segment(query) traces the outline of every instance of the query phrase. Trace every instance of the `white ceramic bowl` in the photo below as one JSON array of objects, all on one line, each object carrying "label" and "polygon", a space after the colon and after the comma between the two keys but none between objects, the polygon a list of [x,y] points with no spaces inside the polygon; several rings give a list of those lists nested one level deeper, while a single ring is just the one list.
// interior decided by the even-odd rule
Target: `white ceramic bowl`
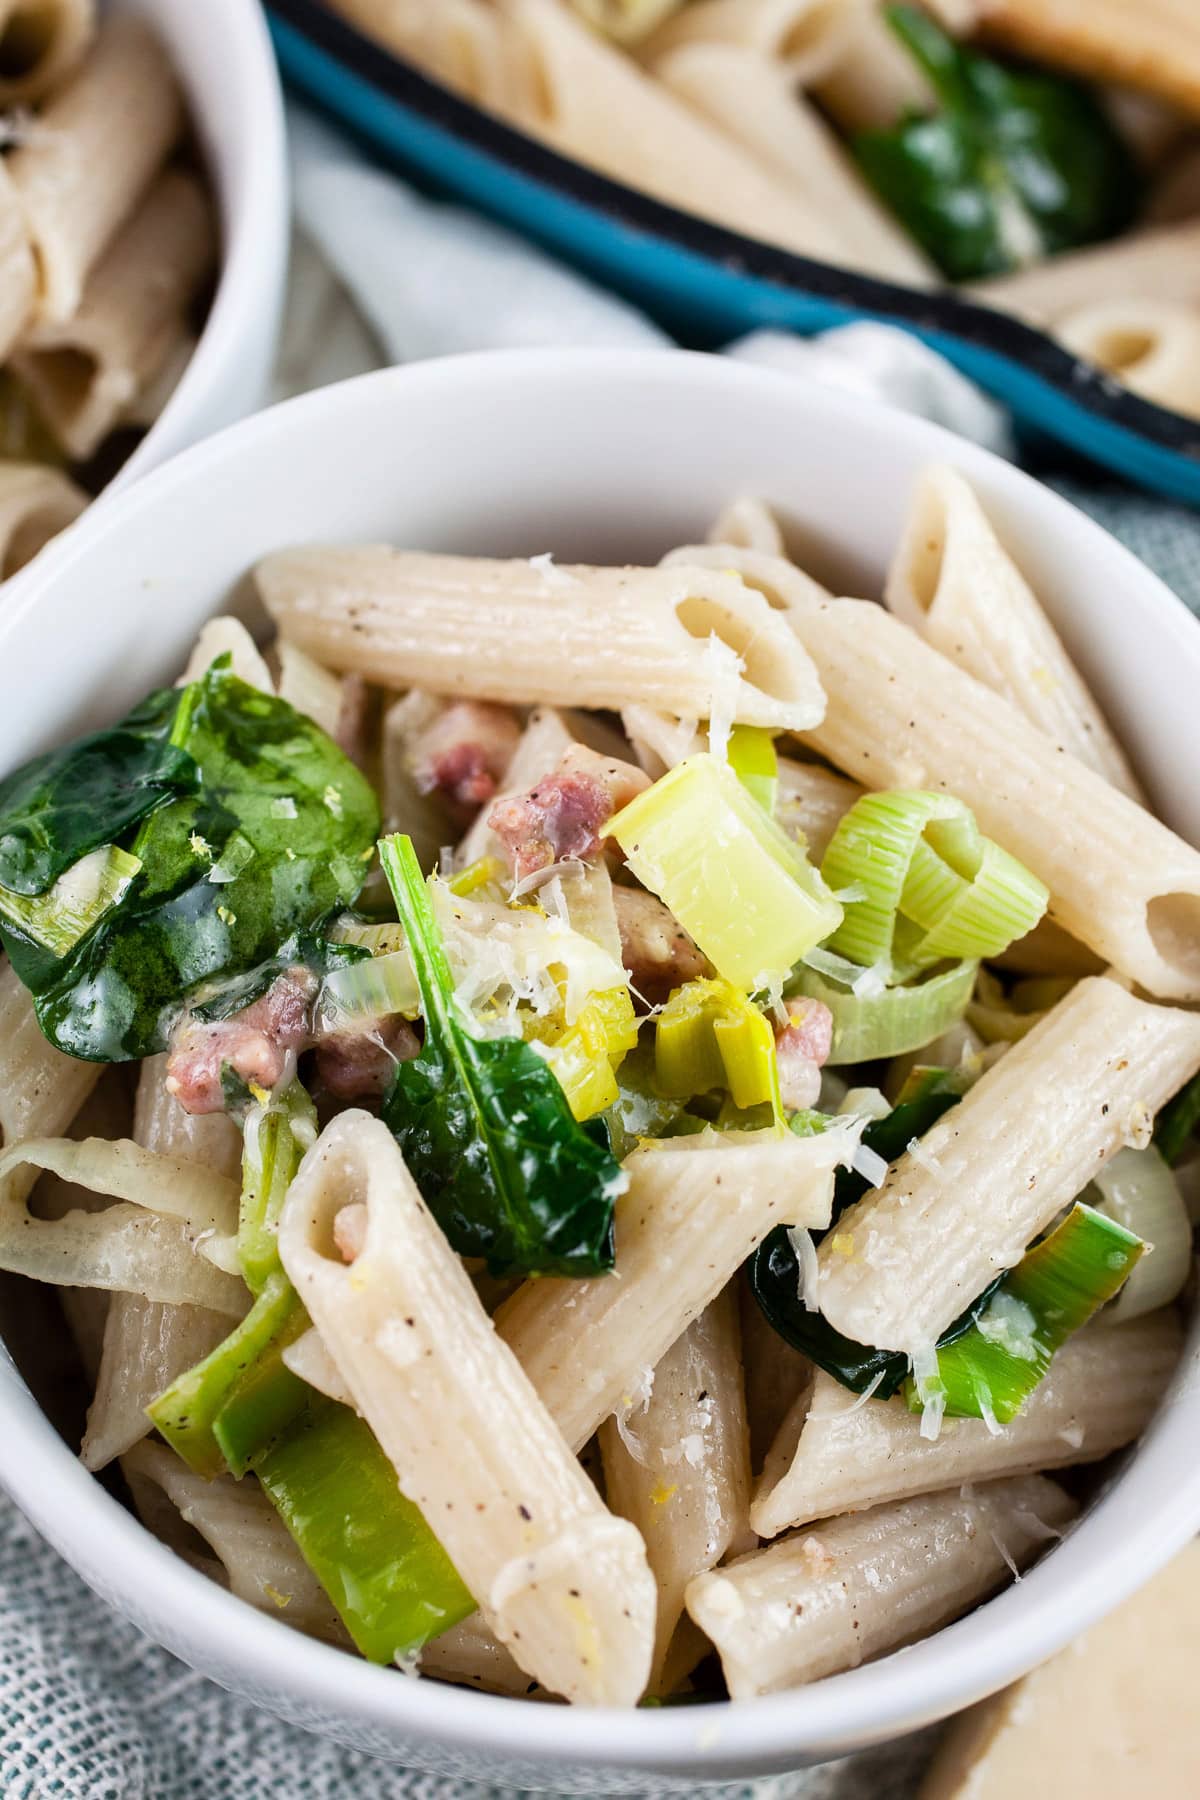
[{"label": "white ceramic bowl", "polygon": [[[728,497],[748,491],[775,503],[847,591],[876,593],[919,468],[946,458],[969,474],[1103,699],[1170,822],[1200,842],[1200,794],[1191,778],[1199,747],[1200,629],[1161,585],[1095,525],[1011,467],[931,426],[792,379],[685,354],[551,353],[476,356],[381,373],[301,398],[207,441],[97,511],[51,552],[0,624],[0,771],[86,722],[110,718],[181,666],[194,633],[262,553],[297,542],[384,539],[434,549],[635,561],[697,536]],[[194,1666],[293,1721],[398,1761],[556,1792],[626,1792],[653,1780],[697,1784],[777,1771],[841,1754],[928,1722],[1007,1683],[1117,1603],[1200,1527],[1200,1359],[1194,1338],[1182,1375],[1128,1466],[1074,1532],[1020,1583],[957,1624],[910,1650],[795,1692],[740,1705],[613,1714],[531,1705],[406,1679],[305,1639],[232,1599],[161,1547],[75,1462],[6,1360],[0,1360],[0,1474],[30,1518],[102,1595]]]},{"label": "white ceramic bowl", "polygon": [[105,10],[138,12],[153,25],[167,50],[186,95],[191,120],[218,208],[221,238],[219,272],[212,301],[195,351],[165,408],[104,492],[109,496],[173,454],[264,404],[277,342],[287,274],[289,195],[282,94],[276,62],[259,0],[205,0],[199,5],[177,0],[108,0]]}]

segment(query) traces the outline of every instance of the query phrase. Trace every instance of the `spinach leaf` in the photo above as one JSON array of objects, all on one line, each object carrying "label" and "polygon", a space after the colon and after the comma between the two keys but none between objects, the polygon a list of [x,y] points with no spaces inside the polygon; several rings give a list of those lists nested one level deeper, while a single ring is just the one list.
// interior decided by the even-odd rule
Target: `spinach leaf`
[{"label": "spinach leaf", "polygon": [[[67,956],[55,960],[8,921],[0,922],[0,937],[33,997],[40,1025],[53,1044],[76,1057],[107,1062],[143,1057],[164,1048],[172,1026],[194,989],[213,991],[273,960],[296,933],[319,926],[332,911],[352,903],[362,884],[378,824],[377,801],[365,778],[322,731],[284,702],[237,679],[226,656],[181,694],[170,737],[200,772],[197,788],[144,818],[130,847],[143,866],[123,898]],[[113,817],[106,814],[95,826],[101,842],[113,840]]]},{"label": "spinach leaf", "polygon": [[[800,1298],[800,1266],[786,1227],[779,1227],[766,1238],[748,1264],[751,1289],[766,1318],[780,1336],[847,1387],[861,1394],[878,1379],[874,1392],[883,1399],[898,1392],[908,1374],[909,1362],[905,1354],[862,1345],[837,1332],[819,1313],[806,1309]],[[930,1073],[917,1097],[894,1108],[887,1116],[866,1126],[861,1142],[891,1163],[903,1153],[911,1139],[922,1136],[962,1095],[954,1077],[946,1072]],[[846,1167],[836,1177],[832,1225],[869,1188],[868,1178]],[[998,1285],[998,1277],[944,1333],[938,1344],[952,1343],[970,1328]]]},{"label": "spinach leaf", "polygon": [[129,829],[178,796],[196,792],[200,773],[192,756],[171,738],[183,690],[155,691],[117,725],[37,757],[0,782],[0,886],[23,895],[41,895],[72,865],[101,844],[116,843]]},{"label": "spinach leaf", "polygon": [[1060,251],[1118,234],[1133,220],[1140,198],[1140,178],[1133,156],[1088,89],[1058,75],[1000,63],[957,44],[927,14],[909,5],[888,7],[888,23],[932,83],[940,109],[929,115],[910,114],[891,127],[856,133],[851,144],[864,175],[883,201],[952,281],[999,274]]},{"label": "spinach leaf", "polygon": [[1200,1075],[1192,1078],[1160,1111],[1154,1126],[1154,1144],[1165,1161],[1172,1166],[1178,1162],[1200,1124]]},{"label": "spinach leaf", "polygon": [[452,979],[426,885],[409,838],[386,839],[379,848],[422,995],[425,1041],[418,1059],[398,1064],[382,1115],[398,1142],[415,1180],[456,1252],[486,1257],[493,1272],[539,1272],[578,1277],[606,1272],[613,1267],[613,1202],[621,1186],[620,1167],[605,1146],[603,1128],[593,1134],[574,1120],[562,1089],[547,1063],[520,1038],[474,1038],[459,1019],[452,995]]}]

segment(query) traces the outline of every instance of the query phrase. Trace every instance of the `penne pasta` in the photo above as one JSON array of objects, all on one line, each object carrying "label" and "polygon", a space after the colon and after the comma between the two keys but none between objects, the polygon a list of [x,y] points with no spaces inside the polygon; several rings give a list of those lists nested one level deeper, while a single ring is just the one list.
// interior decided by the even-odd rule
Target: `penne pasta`
[{"label": "penne pasta", "polygon": [[187,310],[216,260],[216,229],[211,205],[203,185],[190,175],[169,169],[156,182],[90,274],[77,309],[68,319],[48,319],[29,331],[11,363],[58,442],[76,460],[87,460],[159,372],[186,329]]},{"label": "penne pasta", "polygon": [[911,113],[926,114],[937,108],[931,83],[913,58],[907,54],[885,22],[877,0],[854,10],[838,59],[811,85],[824,112],[845,132],[889,128]]},{"label": "penne pasta", "polygon": [[848,1125],[805,1140],[766,1132],[730,1132],[664,1140],[635,1150],[622,1167],[630,1183],[615,1207],[618,1279],[565,1280],[544,1277],[527,1282],[497,1311],[496,1328],[519,1360],[567,1442],[577,1451],[639,1385],[643,1369],[655,1367],[670,1347],[719,1292],[770,1229],[778,1223],[820,1227],[829,1222],[834,1169],[852,1155],[858,1134]]},{"label": "penne pasta", "polygon": [[[359,1408],[396,1467],[404,1491],[424,1512],[492,1630],[530,1675],[569,1699],[631,1705],[645,1686],[653,1643],[654,1590],[640,1539],[632,1526],[611,1516],[566,1447],[520,1366],[498,1338],[462,1267],[438,1231],[386,1126],[352,1110],[328,1126],[289,1191],[279,1231],[280,1256]],[[337,1215],[352,1204],[365,1209],[363,1248],[348,1269],[338,1258],[331,1235]]]},{"label": "penne pasta", "polygon": [[727,44],[695,43],[672,51],[653,62],[653,73],[664,86],[745,149],[812,209],[813,223],[808,254],[873,276],[919,286],[933,285],[938,276],[930,263],[874,197],[828,124],[806,96],[792,87],[786,70],[756,51]]},{"label": "penne pasta", "polygon": [[0,357],[7,357],[24,328],[34,303],[37,283],[37,272],[21,200],[8,172],[7,164],[0,158]]},{"label": "penne pasta", "polygon": [[534,104],[518,111],[517,121],[530,132],[608,176],[751,237],[778,244],[803,255],[820,254],[829,240],[828,224],[812,206],[738,144],[716,130],[628,58],[598,38],[556,0],[499,0],[502,13],[524,44],[536,74]]},{"label": "penne pasta", "polygon": [[1073,311],[1110,300],[1119,301],[1130,295],[1151,295],[1160,301],[1191,305],[1200,304],[1200,220],[1134,232],[1119,240],[1056,256],[1047,263],[970,285],[966,291],[975,298],[1026,318],[1035,324],[1052,325]]},{"label": "penne pasta", "polygon": [[841,60],[859,17],[871,0],[695,0],[667,22],[640,48],[653,65],[662,54],[682,46],[731,46],[752,51],[776,63],[789,82],[809,87]]},{"label": "penne pasta", "polygon": [[222,1477],[211,1481],[195,1474],[165,1446],[146,1442],[123,1456],[121,1466],[139,1511],[148,1522],[156,1519],[155,1489],[177,1510],[183,1524],[199,1534],[216,1556],[232,1593],[270,1616],[281,1617],[298,1629],[346,1647],[349,1640],[333,1607],[274,1508],[256,1482]]},{"label": "penne pasta", "polygon": [[433,1638],[421,1649],[420,1672],[451,1682],[483,1691],[529,1698],[546,1692],[519,1666],[510,1653],[489,1630],[481,1615],[475,1613]]},{"label": "penne pasta", "polygon": [[994,1430],[981,1419],[944,1419],[935,1441],[921,1436],[921,1415],[910,1411],[902,1398],[865,1401],[821,1371],[815,1372],[810,1389],[795,1403],[768,1454],[749,1514],[756,1532],[767,1538],[810,1521],[965,1483],[1097,1461],[1136,1438],[1149,1422],[1178,1363],[1182,1335],[1172,1314],[1160,1312],[1124,1326],[1097,1322],[1064,1344],[1018,1418]]},{"label": "penne pasta", "polygon": [[1149,297],[1131,297],[1089,305],[1067,314],[1057,322],[1056,333],[1064,345],[1076,355],[1119,378],[1125,387],[1153,402],[1192,417],[1200,417],[1200,307]]},{"label": "penne pasta", "polygon": [[1016,1043],[922,1139],[892,1166],[884,1182],[847,1210],[818,1250],[820,1310],[835,1328],[860,1343],[917,1353],[926,1350],[1000,1270],[1014,1266],[1032,1240],[1123,1144],[1147,1140],[1153,1115],[1200,1069],[1200,1014],[1147,1004],[1107,978],[1081,980],[1020,1042]]},{"label": "penne pasta", "polygon": [[775,813],[787,831],[802,836],[809,858],[819,863],[840,819],[864,791],[861,787],[819,764],[801,762],[783,755],[778,760],[778,792]]},{"label": "penne pasta", "polygon": [[729,503],[717,516],[707,535],[709,544],[727,543],[787,559],[786,544],[781,526],[773,511],[762,501],[752,496],[742,496]]},{"label": "penne pasta", "polygon": [[72,72],[92,42],[96,25],[94,0],[0,0],[0,106],[27,105],[44,97]]},{"label": "penne pasta", "polygon": [[50,539],[73,523],[88,504],[88,496],[64,473],[42,463],[0,462],[0,581],[29,564]]},{"label": "penne pasta", "polygon": [[183,130],[184,112],[179,88],[163,48],[143,22],[132,12],[118,12],[105,21],[87,61],[40,115],[37,130],[8,158],[8,169],[26,215],[38,271],[37,319],[61,323],[78,311],[89,273],[133,209]]},{"label": "penne pasta", "polygon": [[829,702],[825,721],[805,735],[811,746],[870,787],[928,788],[952,793],[973,809],[981,829],[1029,867],[1050,888],[1050,917],[1115,967],[1163,999],[1200,999],[1200,854],[1095,773],[1060,752],[1012,708],[873,603],[850,600],[816,601],[786,563],[728,547],[697,547],[676,553],[691,563],[721,557],[786,611],[817,668]]},{"label": "penne pasta", "polygon": [[1194,116],[1200,113],[1200,21],[1190,0],[1057,0],[1050,6],[1043,0],[977,0],[979,23],[993,41],[1024,56],[1039,58],[1092,79],[1115,80],[1150,91]]},{"label": "penne pasta", "polygon": [[687,1610],[717,1646],[731,1698],[743,1699],[810,1682],[892,1651],[950,1621],[998,1587],[1010,1569],[1027,1565],[1071,1521],[1077,1506],[1056,1484],[1038,1475],[930,1495],[843,1517],[773,1545],[690,1583]]},{"label": "penne pasta", "polygon": [[969,484],[951,467],[930,467],[921,478],[901,541],[888,573],[884,594],[887,608],[955,664],[1004,697],[1059,746],[1136,800],[1143,798],[1124,753],[1036,597],[1000,541]]},{"label": "penne pasta", "polygon": [[659,1592],[651,1690],[657,1691],[683,1608],[686,1585],[696,1575],[757,1543],[749,1528],[749,1446],[736,1300],[729,1287],[687,1328],[644,1379],[638,1393],[622,1397],[621,1408],[600,1427],[606,1498],[611,1509],[638,1527]]},{"label": "penne pasta", "polygon": [[232,616],[220,615],[207,621],[200,631],[181,679],[181,685],[198,679],[220,655],[230,654],[233,672],[242,680],[266,693],[274,692],[274,684],[269,668],[244,624]]},{"label": "penne pasta", "polygon": [[359,549],[316,548],[276,553],[257,565],[258,588],[282,635],[331,668],[358,672],[397,687],[413,684],[457,697],[551,704],[566,691],[579,706],[617,709],[635,700],[680,715],[707,715],[730,650],[741,660],[741,671],[727,684],[736,722],[803,729],[821,718],[825,702],[807,656],[758,595],[729,572],[678,567],[655,570],[560,567],[419,554],[375,546]]},{"label": "penne pasta", "polygon": [[[8,1148],[30,1137],[49,1137],[64,1133],[94,1087],[100,1075],[100,1066],[70,1058],[53,1047],[40,1032],[29,994],[6,959],[0,962],[0,1146]],[[8,1178],[7,1194],[26,1194],[36,1175],[18,1176],[15,1170]]]},{"label": "penne pasta", "polygon": [[[94,1393],[80,1454],[85,1467],[97,1471],[133,1447],[152,1430],[146,1407],[188,1368],[201,1361],[229,1333],[229,1316],[200,1306],[166,1304],[135,1293],[117,1291],[109,1302],[99,1363],[93,1382]],[[209,1169],[231,1181],[238,1175],[241,1157],[240,1134],[225,1114],[190,1115],[165,1087],[166,1056],[146,1060],[140,1068],[132,1137],[143,1149]]]}]

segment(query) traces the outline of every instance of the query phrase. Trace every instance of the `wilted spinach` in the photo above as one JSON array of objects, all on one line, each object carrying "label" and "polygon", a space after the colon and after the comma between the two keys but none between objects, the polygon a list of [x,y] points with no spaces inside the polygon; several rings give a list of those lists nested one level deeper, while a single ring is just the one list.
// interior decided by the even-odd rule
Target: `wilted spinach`
[{"label": "wilted spinach", "polygon": [[[155,696],[132,717],[145,725],[170,715],[167,739],[158,751],[179,784],[163,805],[151,780],[129,784],[130,761],[110,756],[106,784],[102,762],[94,758],[88,830],[58,795],[67,764],[48,767],[48,804],[40,806],[34,764],[4,784],[15,796],[12,838],[34,844],[43,876],[74,861],[82,848],[119,841],[141,861],[141,869],[123,897],[66,956],[52,957],[10,918],[0,918],[0,938],[33,997],[39,1022],[50,1041],[69,1054],[92,1060],[119,1061],[160,1051],[181,1008],[198,988],[204,997],[272,961],[293,938],[353,901],[362,885],[378,824],[377,801],[365,778],[321,730],[287,704],[240,681],[223,656],[201,678],[175,694]],[[10,837],[10,816],[0,816],[0,844]]]},{"label": "wilted spinach", "polygon": [[929,79],[940,109],[927,115],[911,113],[889,127],[858,132],[851,146],[865,176],[882,200],[952,281],[1001,274],[1031,261],[1117,234],[1132,221],[1140,200],[1140,177],[1132,154],[1089,90],[1063,76],[1001,63],[957,44],[923,10],[896,4],[885,9],[889,25]]},{"label": "wilted spinach", "polygon": [[417,1059],[398,1064],[382,1115],[398,1142],[411,1172],[453,1247],[462,1255],[485,1256],[493,1271],[587,1276],[613,1268],[613,1203],[620,1184],[620,1168],[605,1146],[603,1129],[594,1134],[574,1120],[562,1089],[547,1063],[521,1039],[473,1037],[458,1019],[452,997],[452,978],[424,879],[408,837],[386,839],[379,848],[421,992],[425,1043]]}]

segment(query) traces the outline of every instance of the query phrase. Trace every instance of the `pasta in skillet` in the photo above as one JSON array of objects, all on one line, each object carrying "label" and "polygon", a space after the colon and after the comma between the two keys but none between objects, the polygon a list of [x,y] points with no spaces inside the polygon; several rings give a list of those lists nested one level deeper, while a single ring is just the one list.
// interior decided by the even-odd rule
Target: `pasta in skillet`
[{"label": "pasta in skillet", "polygon": [[[0,1267],[59,1288],[93,1391],[81,1456],[93,1471],[119,1464],[144,1523],[249,1603],[373,1661],[511,1696],[618,1705],[771,1693],[880,1657],[972,1608],[1054,1543],[1078,1508],[1054,1472],[1105,1458],[1145,1428],[1177,1365],[1192,1228],[1174,1167],[1193,1157],[1200,1091],[1200,855],[1146,811],[1125,752],[967,481],[937,467],[923,474],[881,605],[837,598],[789,561],[781,524],[760,500],[734,499],[710,536],[645,569],[454,557],[383,546],[280,549],[254,571],[276,637],[263,651],[232,617],[205,626],[178,685],[0,782]],[[139,1065],[133,1108],[110,1066]]]},{"label": "pasta in skillet", "polygon": [[1051,330],[1071,350],[1162,406],[1200,417],[1200,146],[1200,20],[1189,0],[904,0],[449,0],[433,8],[414,0],[327,0],[347,20],[465,96],[563,153],[668,203],[800,255],[911,286],[958,282],[976,297]]},{"label": "pasta in skillet", "polygon": [[3,0],[0,4],[0,105],[13,109],[0,123],[0,496],[0,578],[14,572],[80,513],[162,409],[190,353],[197,319],[216,262],[217,232],[211,196],[187,155],[187,117],[181,90],[158,38],[134,12],[117,12],[98,23],[95,0]]}]

